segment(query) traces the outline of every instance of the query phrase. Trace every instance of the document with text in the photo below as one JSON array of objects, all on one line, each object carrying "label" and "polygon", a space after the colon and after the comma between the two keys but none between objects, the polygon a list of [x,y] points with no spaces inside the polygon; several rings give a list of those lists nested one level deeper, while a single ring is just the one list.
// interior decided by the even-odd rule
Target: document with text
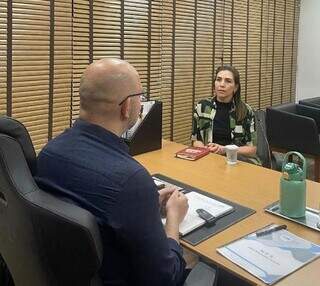
[{"label": "document with text", "polygon": [[230,260],[255,276],[267,284],[271,285],[291,273],[302,267],[316,258],[320,257],[320,246],[295,235],[287,230],[281,230],[277,231],[271,232],[266,235],[258,236],[255,232],[217,249],[218,252]]}]

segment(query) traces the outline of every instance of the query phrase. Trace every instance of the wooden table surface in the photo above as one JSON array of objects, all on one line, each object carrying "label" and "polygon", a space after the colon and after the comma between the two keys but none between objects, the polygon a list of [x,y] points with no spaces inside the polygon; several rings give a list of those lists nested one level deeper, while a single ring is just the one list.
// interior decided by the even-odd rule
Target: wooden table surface
[{"label": "wooden table surface", "polygon": [[[271,214],[265,212],[263,208],[279,199],[279,181],[281,176],[280,172],[241,162],[236,165],[231,166],[226,163],[226,158],[223,156],[211,154],[196,161],[191,161],[175,158],[174,154],[186,146],[168,141],[163,141],[162,148],[163,149],[135,156],[138,161],[144,165],[151,174],[159,173],[175,179],[208,192],[210,192],[229,200],[233,201],[256,210],[255,214],[235,224],[194,247],[188,244],[183,242],[184,246],[209,259],[218,265],[225,268],[254,285],[266,285],[258,279],[225,258],[216,252],[217,248],[227,243],[254,231],[270,223],[287,224],[289,231],[297,235],[305,238],[315,243],[320,244],[320,232],[313,230]],[[275,285],[280,286],[296,286],[294,285],[313,286],[318,285],[320,278],[320,259],[318,259],[280,281]],[[319,209],[320,201],[320,184],[312,181],[307,181],[307,206],[312,208]]]}]

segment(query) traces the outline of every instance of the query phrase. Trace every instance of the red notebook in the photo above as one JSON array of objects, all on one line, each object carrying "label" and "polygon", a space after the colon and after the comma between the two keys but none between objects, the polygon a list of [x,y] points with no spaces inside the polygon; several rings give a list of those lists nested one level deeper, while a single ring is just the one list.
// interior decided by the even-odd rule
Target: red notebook
[{"label": "red notebook", "polygon": [[204,147],[188,147],[181,150],[176,153],[176,157],[179,158],[193,161],[198,159],[210,153],[209,149]]}]

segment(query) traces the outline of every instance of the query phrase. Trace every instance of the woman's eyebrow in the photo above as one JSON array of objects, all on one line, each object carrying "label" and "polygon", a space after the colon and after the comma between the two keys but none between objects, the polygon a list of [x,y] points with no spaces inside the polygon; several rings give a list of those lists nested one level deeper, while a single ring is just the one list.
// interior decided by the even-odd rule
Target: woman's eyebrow
[{"label": "woman's eyebrow", "polygon": [[[230,77],[224,77],[225,80],[232,80],[230,81],[234,80]],[[220,76],[215,79],[222,79],[222,77]]]}]

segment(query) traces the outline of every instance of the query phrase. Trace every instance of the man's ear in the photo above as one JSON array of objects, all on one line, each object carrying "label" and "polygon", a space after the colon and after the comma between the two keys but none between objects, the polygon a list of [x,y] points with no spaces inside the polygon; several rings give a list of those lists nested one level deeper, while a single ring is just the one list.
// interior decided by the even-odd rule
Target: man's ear
[{"label": "man's ear", "polygon": [[124,101],[121,105],[121,117],[126,120],[129,118],[130,112],[130,100],[131,100],[129,97],[128,99]]}]

